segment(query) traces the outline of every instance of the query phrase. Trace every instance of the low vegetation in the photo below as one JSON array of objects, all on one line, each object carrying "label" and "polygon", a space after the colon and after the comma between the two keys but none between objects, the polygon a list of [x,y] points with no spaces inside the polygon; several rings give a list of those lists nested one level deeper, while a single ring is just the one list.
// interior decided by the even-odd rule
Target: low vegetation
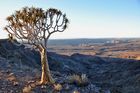
[{"label": "low vegetation", "polygon": [[79,75],[76,74],[72,75],[71,75],[67,77],[68,82],[71,84],[76,84],[78,86],[84,86],[88,85],[89,81],[86,75],[87,74],[83,74]]}]

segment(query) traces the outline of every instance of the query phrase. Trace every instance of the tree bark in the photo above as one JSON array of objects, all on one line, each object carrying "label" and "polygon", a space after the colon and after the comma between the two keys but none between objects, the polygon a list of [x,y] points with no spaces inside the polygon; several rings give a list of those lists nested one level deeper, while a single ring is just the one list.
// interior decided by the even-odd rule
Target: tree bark
[{"label": "tree bark", "polygon": [[46,84],[50,83],[51,84],[55,83],[51,75],[48,63],[47,54],[46,48],[45,48],[41,46],[39,47],[40,49],[39,48],[40,52],[41,58],[42,72],[40,84]]}]

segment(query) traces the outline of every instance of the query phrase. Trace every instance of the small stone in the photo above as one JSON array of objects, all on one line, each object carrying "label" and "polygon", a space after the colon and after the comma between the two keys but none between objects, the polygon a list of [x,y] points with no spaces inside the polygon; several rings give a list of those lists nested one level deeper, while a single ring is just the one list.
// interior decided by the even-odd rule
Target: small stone
[{"label": "small stone", "polygon": [[74,91],[72,92],[74,93],[80,93],[80,92],[76,90]]},{"label": "small stone", "polygon": [[13,84],[14,86],[18,86],[20,84],[18,82],[14,82]]},{"label": "small stone", "polygon": [[37,86],[35,85],[37,84],[33,83],[29,85],[33,88]]},{"label": "small stone", "polygon": [[14,76],[9,76],[7,79],[7,80],[12,81],[16,81],[16,77]]},{"label": "small stone", "polygon": [[69,90],[70,89],[69,85],[66,85],[65,88],[65,90]]},{"label": "small stone", "polygon": [[4,72],[9,73],[10,73],[10,70],[7,70]]},{"label": "small stone", "polygon": [[8,63],[7,68],[11,68],[11,65],[9,64]]},{"label": "small stone", "polygon": [[10,73],[9,76],[15,75],[14,74],[14,73]]},{"label": "small stone", "polygon": [[29,83],[27,84],[31,83],[34,83],[36,81],[31,80],[27,82]]},{"label": "small stone", "polygon": [[26,87],[23,89],[23,93],[30,93],[31,91],[31,87]]},{"label": "small stone", "polygon": [[11,90],[10,89],[10,93],[13,93],[15,91]]},{"label": "small stone", "polygon": [[47,87],[44,85],[41,86],[42,89]]}]

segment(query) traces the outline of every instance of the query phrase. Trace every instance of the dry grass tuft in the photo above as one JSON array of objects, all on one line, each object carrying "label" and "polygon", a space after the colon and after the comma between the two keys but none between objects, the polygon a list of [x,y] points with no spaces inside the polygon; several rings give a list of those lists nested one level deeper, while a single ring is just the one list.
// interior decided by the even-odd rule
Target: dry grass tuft
[{"label": "dry grass tuft", "polygon": [[62,89],[62,85],[60,84],[54,84],[54,90],[59,91],[63,90]]},{"label": "dry grass tuft", "polygon": [[73,84],[75,84],[79,86],[84,86],[88,85],[89,81],[86,75],[86,74],[79,75],[73,74],[75,75],[68,76],[68,83]]}]

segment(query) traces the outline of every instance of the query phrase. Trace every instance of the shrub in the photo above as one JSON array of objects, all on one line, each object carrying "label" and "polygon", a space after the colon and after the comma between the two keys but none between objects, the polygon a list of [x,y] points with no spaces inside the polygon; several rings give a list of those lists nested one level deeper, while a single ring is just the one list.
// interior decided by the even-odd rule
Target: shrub
[{"label": "shrub", "polygon": [[75,75],[68,76],[68,83],[77,85],[78,86],[84,86],[88,85],[89,81],[86,75],[86,74],[79,75],[73,74]]},{"label": "shrub", "polygon": [[54,90],[58,91],[62,90],[62,85],[60,84],[54,84]]}]

